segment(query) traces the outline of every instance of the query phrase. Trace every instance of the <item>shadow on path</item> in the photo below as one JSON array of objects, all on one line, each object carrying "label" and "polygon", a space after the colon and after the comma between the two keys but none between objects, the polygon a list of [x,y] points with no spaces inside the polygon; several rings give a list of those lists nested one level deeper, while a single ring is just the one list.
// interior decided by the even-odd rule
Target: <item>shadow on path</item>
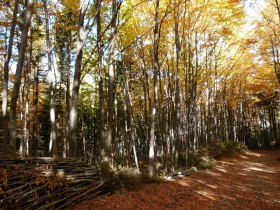
[{"label": "shadow on path", "polygon": [[262,151],[254,151],[232,158],[224,159],[219,161],[216,169],[197,172],[188,177],[172,182],[160,184],[154,184],[146,185],[139,190],[122,194],[116,194],[98,199],[88,204],[76,209],[134,209],[190,209],[194,210],[211,209],[223,209],[227,210],[236,209],[255,209],[273,210],[280,209],[280,150],[274,151],[260,150]]}]

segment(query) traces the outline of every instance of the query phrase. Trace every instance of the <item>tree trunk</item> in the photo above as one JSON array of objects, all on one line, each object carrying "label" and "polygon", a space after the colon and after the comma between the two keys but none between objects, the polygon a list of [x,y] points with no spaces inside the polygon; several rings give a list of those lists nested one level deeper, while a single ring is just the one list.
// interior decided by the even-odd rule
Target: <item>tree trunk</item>
[{"label": "tree trunk", "polygon": [[280,21],[280,6],[278,0],[275,0],[276,7],[279,19],[279,23]]},{"label": "tree trunk", "polygon": [[142,51],[141,54],[142,65],[143,83],[144,99],[145,107],[144,111],[145,125],[145,135],[143,141],[145,141],[145,151],[148,151],[145,153],[145,157],[147,161],[148,160],[149,154],[148,155],[149,135],[149,124],[148,113],[151,112],[151,101],[149,85],[149,77],[147,71],[147,66],[145,60],[145,55],[142,41],[140,42]]},{"label": "tree trunk", "polygon": [[38,111],[39,93],[39,68],[37,67],[37,63],[39,59],[37,56],[35,60],[36,72],[34,72],[34,79],[33,94],[33,98],[34,116],[32,124],[33,123],[32,128],[33,126],[32,140],[30,146],[31,149],[30,154],[33,156],[37,156],[38,134]]},{"label": "tree trunk", "polygon": [[27,38],[32,16],[32,10],[33,0],[28,0],[27,3],[26,10],[25,8],[24,26],[21,38],[19,53],[18,62],[17,66],[12,94],[10,109],[10,134],[9,151],[11,155],[15,155],[16,151],[16,120],[17,102],[19,94],[20,87],[21,81],[21,74],[24,62],[27,42]]},{"label": "tree trunk", "polygon": [[116,30],[117,10],[117,4],[116,0],[112,0],[112,21],[111,25],[112,35],[112,39],[110,43],[109,52],[109,62],[108,60],[109,66],[109,74],[108,95],[108,125],[107,138],[105,144],[105,161],[107,162],[111,162],[112,160],[112,142],[114,141],[113,137],[114,129],[114,92],[115,72],[115,63],[114,59],[115,55],[115,36]]},{"label": "tree trunk", "polygon": [[[125,69],[123,70],[124,72],[123,74],[124,78],[124,82],[125,98],[125,102],[127,109],[127,122],[128,140],[129,138],[128,144],[130,144],[131,144],[133,152],[134,160],[135,165],[137,170],[139,170],[139,167],[137,155],[135,141],[135,130],[134,126],[133,109],[132,104],[130,96],[130,90],[128,81],[126,75]],[[130,154],[131,147],[129,145],[128,150],[129,150],[128,154]],[[130,155],[128,155],[128,163],[130,163]]]},{"label": "tree trunk", "polygon": [[272,56],[273,54],[273,62],[275,74],[278,81],[278,85],[280,85],[280,76],[279,61],[279,52],[277,46],[277,38],[275,37],[273,41],[271,37]]},{"label": "tree trunk", "polygon": [[52,67],[51,47],[50,41],[49,28],[49,16],[47,7],[48,1],[49,0],[44,0],[45,23],[46,25],[46,41],[47,47],[48,67],[48,73],[50,74],[49,85],[50,108],[50,116],[51,128],[50,135],[49,148],[49,152],[51,156],[56,157],[58,156],[57,152],[57,148],[56,129],[56,121],[55,117],[56,113],[55,108],[55,98],[54,94],[55,80],[55,71]]},{"label": "tree trunk", "polygon": [[[180,55],[181,47],[179,35],[179,11],[178,7],[174,10],[175,26],[175,37],[176,57],[176,75],[175,82],[176,84],[175,101],[174,123],[175,129],[174,127],[175,135],[175,162],[174,164],[176,170],[178,166],[179,151],[180,149],[181,138],[180,140],[181,134],[180,127],[181,123],[180,112]],[[174,3],[174,7],[176,7],[177,1],[175,0]]]},{"label": "tree trunk", "polygon": [[85,6],[85,0],[79,0],[80,7],[79,18],[78,28],[77,45],[77,52],[75,66],[75,70],[73,83],[70,112],[69,141],[69,156],[72,157],[76,157],[77,155],[77,149],[76,134],[77,116],[78,102],[78,98],[79,90],[81,82],[82,59],[83,53],[83,46],[85,38],[84,25],[84,19],[86,11]]},{"label": "tree trunk", "polygon": [[4,72],[3,88],[2,95],[2,112],[3,132],[3,150],[4,154],[7,153],[7,148],[9,141],[9,127],[8,125],[9,121],[7,112],[8,100],[8,90],[9,70],[9,65],[12,53],[13,42],[14,40],[15,29],[17,21],[18,8],[19,2],[18,0],[15,0],[13,13],[13,17],[10,31],[9,40],[8,51],[5,60],[3,72]]},{"label": "tree trunk", "polygon": [[25,144],[24,143],[24,113],[25,93],[26,76],[25,74],[24,77],[24,85],[22,85],[20,86],[19,97],[19,111],[20,121],[19,119],[20,125],[20,143],[19,152],[20,156],[22,156]]},{"label": "tree trunk", "polygon": [[29,107],[30,83],[30,75],[32,68],[32,61],[33,51],[32,44],[33,46],[32,28],[31,30],[31,36],[29,48],[29,56],[26,68],[25,79],[24,89],[23,91],[25,95],[25,104],[24,123],[24,138],[22,148],[23,148],[22,153],[21,155],[24,157],[28,157],[29,155],[30,150],[29,145],[30,141],[29,124]]},{"label": "tree trunk", "polygon": [[154,86],[153,84],[154,91],[153,100],[154,98],[151,116],[151,127],[150,131],[149,152],[149,175],[152,176],[154,175],[154,171],[155,151],[155,131],[156,117],[158,94],[158,85],[159,65],[159,57],[158,53],[159,41],[159,29],[158,24],[159,4],[159,0],[156,0],[155,13],[155,17],[154,24],[155,22],[154,31],[154,42],[153,51],[154,53],[153,58],[154,58],[153,62],[153,66],[154,70],[153,69],[153,74]]},{"label": "tree trunk", "polygon": [[68,156],[69,152],[69,144],[68,140],[69,134],[69,126],[70,100],[70,80],[71,62],[71,32],[69,32],[70,34],[69,39],[67,45],[67,64],[66,87],[65,98],[66,108],[64,116],[65,120],[65,127],[63,145],[63,157],[65,158]]},{"label": "tree trunk", "polygon": [[99,85],[99,107],[100,111],[99,116],[99,140],[101,147],[101,156],[102,162],[105,158],[105,148],[104,125],[104,96],[103,85],[102,66],[103,52],[102,48],[101,37],[101,0],[98,0],[97,3],[96,7],[97,11],[96,17],[97,25],[97,43],[98,61],[98,65]]}]

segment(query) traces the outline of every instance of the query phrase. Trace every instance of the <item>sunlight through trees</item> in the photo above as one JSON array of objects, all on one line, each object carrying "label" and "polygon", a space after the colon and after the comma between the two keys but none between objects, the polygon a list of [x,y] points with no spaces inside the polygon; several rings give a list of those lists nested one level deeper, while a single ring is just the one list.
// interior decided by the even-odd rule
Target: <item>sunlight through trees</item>
[{"label": "sunlight through trees", "polygon": [[243,143],[252,148],[269,145],[273,142],[280,142],[279,124],[280,44],[280,2],[276,0],[259,1],[251,0],[155,0],[151,1],[133,0],[39,0],[17,1],[5,0],[0,3],[0,24],[1,96],[0,147],[1,156],[33,156],[78,157],[92,164],[107,162],[111,167],[124,166],[147,169],[150,175],[157,173],[157,162],[167,171],[186,166],[190,152],[194,153],[198,148],[219,141],[235,141]]}]

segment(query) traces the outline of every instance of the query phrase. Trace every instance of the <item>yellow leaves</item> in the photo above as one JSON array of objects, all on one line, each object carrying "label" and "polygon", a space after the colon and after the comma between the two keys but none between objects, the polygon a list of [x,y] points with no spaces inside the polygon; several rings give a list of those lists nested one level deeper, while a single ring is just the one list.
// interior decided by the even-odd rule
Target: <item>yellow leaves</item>
[{"label": "yellow leaves", "polygon": [[253,102],[256,103],[260,101],[261,100],[260,95],[265,98],[270,96],[274,94],[274,92],[278,87],[277,79],[276,78],[274,74],[273,69],[271,66],[265,65],[261,65],[263,66],[255,66],[255,68],[251,75],[248,77],[247,84],[247,90],[251,92],[253,96]]},{"label": "yellow leaves", "polygon": [[[74,28],[70,25],[77,25],[76,24],[78,20],[79,6],[79,1],[75,0],[62,0],[62,5],[63,3],[64,8],[62,12],[58,12],[57,15],[57,16],[60,20],[66,27],[66,30],[72,30],[72,29],[76,30],[76,28]],[[60,28],[63,28],[62,25],[57,26]],[[71,28],[67,28],[67,27],[71,26],[69,27]]]},{"label": "yellow leaves", "polygon": [[62,3],[64,7],[70,9],[74,10],[78,10],[79,8],[79,1],[77,0],[61,0]]},{"label": "yellow leaves", "polygon": [[254,45],[257,43],[257,40],[253,38],[250,38],[246,39],[244,44],[247,46]]},{"label": "yellow leaves", "polygon": [[62,3],[64,7],[62,11],[57,11],[56,14],[56,21],[54,27],[54,28],[65,31],[76,31],[77,29],[78,13],[78,9],[79,5],[77,2],[79,1],[69,0],[62,0]]},{"label": "yellow leaves", "polygon": [[66,31],[70,30],[71,31],[77,31],[78,26],[74,25],[68,25],[68,26],[62,23],[57,23],[55,27]]}]

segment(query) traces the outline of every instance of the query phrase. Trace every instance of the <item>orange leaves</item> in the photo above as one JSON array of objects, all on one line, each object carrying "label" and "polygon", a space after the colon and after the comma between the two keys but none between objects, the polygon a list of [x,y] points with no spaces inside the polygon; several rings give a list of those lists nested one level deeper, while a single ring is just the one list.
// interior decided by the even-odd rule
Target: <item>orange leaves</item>
[{"label": "orange leaves", "polygon": [[[8,181],[8,174],[6,169],[1,169],[0,174],[0,182],[1,186],[6,186]],[[1,187],[0,191],[0,193],[2,189]]]},{"label": "orange leaves", "polygon": [[232,30],[230,28],[226,27],[222,27],[221,33],[225,36],[233,35],[232,34]]},{"label": "orange leaves", "polygon": [[44,182],[44,178],[40,177],[38,177],[36,178],[34,183],[38,186]]},{"label": "orange leaves", "polygon": [[280,152],[276,151],[263,151],[256,153],[249,152],[243,155],[223,160],[218,162],[218,166],[212,170],[195,173],[188,177],[172,182],[144,185],[140,190],[125,193],[121,193],[96,199],[90,203],[77,207],[76,210],[99,209],[102,205],[102,209],[186,209],[202,210],[205,209],[239,209],[243,210],[248,209],[279,209],[278,202],[272,202],[272,200],[276,201],[280,200],[280,195],[278,191],[280,184],[279,173],[280,165],[274,161],[280,158]]},{"label": "orange leaves", "polygon": [[233,4],[237,4],[240,3],[240,0],[229,0],[229,3]]},{"label": "orange leaves", "polygon": [[53,191],[58,188],[65,186],[67,186],[67,180],[63,177],[59,176],[56,174],[51,174],[48,176],[42,176],[36,177],[32,184],[35,184],[37,187],[43,185],[47,186],[48,190]]}]

